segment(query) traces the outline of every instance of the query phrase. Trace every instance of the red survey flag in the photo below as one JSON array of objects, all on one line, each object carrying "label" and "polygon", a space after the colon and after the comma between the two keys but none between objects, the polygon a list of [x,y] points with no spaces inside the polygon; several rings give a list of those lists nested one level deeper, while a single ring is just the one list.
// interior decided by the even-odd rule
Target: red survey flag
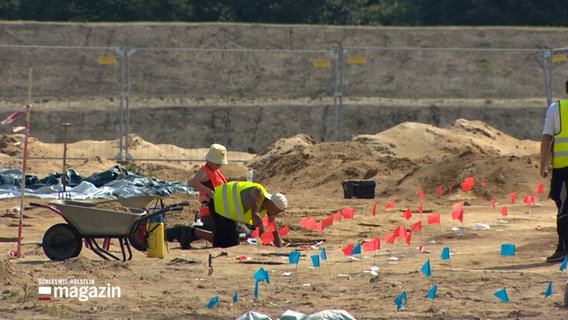
[{"label": "red survey flag", "polygon": [[541,194],[543,191],[544,185],[542,184],[538,184],[537,187],[536,194]]},{"label": "red survey flag", "polygon": [[384,239],[387,244],[391,244],[395,242],[394,241],[396,236],[397,235],[393,232],[390,233],[384,236]]},{"label": "red survey flag", "polygon": [[496,200],[492,199],[491,198],[490,203],[491,205],[494,210],[496,204]]},{"label": "red survey flag", "polygon": [[283,227],[279,230],[278,229],[278,234],[281,236],[286,236],[288,234],[289,230],[288,225],[286,225]]},{"label": "red survey flag", "polygon": [[263,226],[267,227],[269,224],[268,217],[266,216],[262,217],[261,219]]},{"label": "red survey flag", "polygon": [[341,249],[345,257],[346,256],[350,256],[353,248],[353,244],[348,244],[346,247]]},{"label": "red survey flag", "polygon": [[314,219],[309,216],[307,216],[301,220],[299,224],[306,230],[314,229],[315,227],[316,222],[315,219]]},{"label": "red survey flag", "polygon": [[419,221],[410,226],[410,231],[421,231],[421,221]]},{"label": "red survey flag", "polygon": [[398,226],[393,232],[397,237],[397,238],[401,240],[405,238],[407,233],[405,228],[402,226]]},{"label": "red survey flag", "polygon": [[394,206],[394,200],[390,200],[389,203],[387,203],[384,207],[385,211],[387,209],[392,209]]},{"label": "red survey flag", "polygon": [[507,207],[505,206],[503,206],[500,211],[502,216],[504,217],[507,216],[508,212],[507,211]]},{"label": "red survey flag", "polygon": [[372,207],[372,208],[371,212],[372,216],[376,216],[376,203],[374,203]]},{"label": "red survey flag", "polygon": [[474,178],[465,178],[463,182],[461,183],[461,187],[463,191],[469,191],[473,188],[474,184]]},{"label": "red survey flag", "polygon": [[530,205],[531,203],[531,199],[529,195],[527,193],[523,199],[523,203],[527,205]]},{"label": "red survey flag", "polygon": [[254,231],[251,233],[251,237],[256,238],[258,238],[260,234],[260,228],[258,227],[256,227]]},{"label": "red survey flag", "polygon": [[421,216],[423,213],[423,205],[421,202],[418,209],[418,212]]},{"label": "red survey flag", "polygon": [[418,196],[421,201],[425,200],[424,199],[424,195],[422,190],[420,188],[418,191]]},{"label": "red survey flag", "polygon": [[274,241],[274,237],[272,233],[273,232],[264,232],[260,237],[264,245],[268,244]]},{"label": "red survey flag", "polygon": [[333,216],[329,216],[329,217],[322,219],[323,228],[324,227],[331,227],[333,224],[334,218]]},{"label": "red survey flag", "polygon": [[453,210],[451,215],[453,220],[459,220],[462,224],[463,222],[463,204],[460,202],[453,204],[452,206],[454,210]]},{"label": "red survey flag", "polygon": [[372,251],[379,250],[380,248],[380,240],[378,237],[366,242],[365,241],[362,245],[363,251]]},{"label": "red survey flag", "polygon": [[432,214],[427,215],[427,224],[431,225],[434,224],[440,224],[440,214],[436,213]]},{"label": "red survey flag", "polygon": [[443,185],[440,185],[437,190],[437,195],[440,197],[442,195],[443,191]]},{"label": "red survey flag", "polygon": [[511,204],[515,204],[516,198],[516,193],[514,192],[513,191],[510,195],[510,202]]},{"label": "red survey flag", "polygon": [[407,245],[410,245],[411,241],[411,234],[413,233],[408,233],[405,238],[405,240],[404,240]]},{"label": "red survey flag", "polygon": [[276,227],[274,223],[275,222],[270,222],[267,227],[268,229],[268,231],[272,232],[277,231]]},{"label": "red survey flag", "polygon": [[407,220],[409,220],[412,216],[411,210],[408,207],[404,213],[403,212],[403,217]]},{"label": "red survey flag", "polygon": [[341,221],[342,217],[342,215],[341,211],[338,211],[331,216],[333,216],[333,220],[337,221]]},{"label": "red survey flag", "polygon": [[323,232],[324,230],[324,228],[323,221],[319,221],[321,222],[316,222],[315,226],[315,230],[318,232]]},{"label": "red survey flag", "polygon": [[354,209],[352,208],[344,208],[342,211],[342,213],[343,217],[347,219],[352,218],[353,218],[354,213]]}]

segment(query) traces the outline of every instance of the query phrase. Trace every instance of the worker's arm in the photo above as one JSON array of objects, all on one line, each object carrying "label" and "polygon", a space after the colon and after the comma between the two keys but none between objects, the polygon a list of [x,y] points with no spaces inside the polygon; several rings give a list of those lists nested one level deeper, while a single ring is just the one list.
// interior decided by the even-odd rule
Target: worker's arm
[{"label": "worker's arm", "polygon": [[212,190],[201,183],[209,180],[208,174],[204,170],[200,169],[187,182],[189,186],[198,191],[209,195],[211,199],[213,195],[213,190]]},{"label": "worker's arm", "polygon": [[270,216],[269,214],[268,219],[269,223],[272,222],[274,226],[275,230],[273,231],[274,245],[279,248],[282,247],[282,240],[278,231],[279,229],[275,216]]},{"label": "worker's arm", "polygon": [[259,188],[253,188],[251,192],[250,200],[250,204],[252,217],[253,227],[258,227],[261,234],[265,232],[265,229],[262,223],[262,220],[259,214],[259,212],[260,208],[258,203],[261,197],[261,192]]},{"label": "worker's arm", "polygon": [[545,178],[548,176],[552,152],[552,148],[553,136],[546,134],[541,135],[540,152],[540,175]]}]

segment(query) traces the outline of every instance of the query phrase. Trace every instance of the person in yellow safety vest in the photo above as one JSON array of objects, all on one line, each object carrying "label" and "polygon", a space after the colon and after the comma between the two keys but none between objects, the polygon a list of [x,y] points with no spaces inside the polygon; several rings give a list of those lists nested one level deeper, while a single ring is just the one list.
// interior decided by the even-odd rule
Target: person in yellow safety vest
[{"label": "person in yellow safety vest", "polygon": [[[200,239],[206,240],[212,243],[214,247],[220,247],[222,248],[234,246],[239,244],[238,222],[255,227],[259,227],[260,235],[271,231],[274,239],[273,244],[278,247],[282,247],[282,240],[278,232],[276,217],[288,207],[288,203],[286,197],[280,193],[269,194],[266,190],[260,183],[234,181],[215,187],[213,199],[209,203],[209,207],[213,218],[215,222],[215,230],[212,232],[196,228],[189,227],[190,229],[183,233],[184,237],[179,241],[182,246],[188,246],[193,240]],[[265,215],[268,219],[269,224],[273,222],[273,227],[272,231],[268,230],[263,224],[262,219]]]},{"label": "person in yellow safety vest", "polygon": [[[564,258],[568,257],[568,206],[566,202],[568,191],[567,187],[568,179],[568,100],[559,100],[550,104],[547,110],[542,133],[540,147],[540,173],[543,178],[548,177],[549,172],[549,168],[552,164],[550,191],[549,196],[555,203],[558,209],[556,222],[557,226],[558,242],[555,252],[550,256],[546,258],[546,262],[561,262]],[[565,86],[566,93],[568,93],[568,81],[566,81]]]},{"label": "person in yellow safety vest", "polygon": [[[199,200],[200,204],[199,215],[199,219],[203,225],[202,228],[212,231],[214,228],[214,223],[210,215],[208,204],[213,194],[214,188],[227,182],[227,181],[220,169],[224,164],[228,164],[227,155],[227,150],[225,146],[218,144],[212,144],[205,156],[206,163],[187,181],[188,185],[199,192]],[[198,217],[196,216],[195,220],[197,221]]]}]

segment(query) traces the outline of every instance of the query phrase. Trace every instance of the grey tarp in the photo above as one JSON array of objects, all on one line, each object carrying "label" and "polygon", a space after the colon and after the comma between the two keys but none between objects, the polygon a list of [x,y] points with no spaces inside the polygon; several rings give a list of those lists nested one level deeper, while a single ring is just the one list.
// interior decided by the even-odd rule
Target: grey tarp
[{"label": "grey tarp", "polygon": [[[66,173],[66,186],[65,190],[72,199],[103,199],[126,198],[144,195],[151,195],[166,196],[177,193],[185,192],[196,193],[194,189],[190,188],[186,183],[178,182],[168,182],[150,178],[134,173],[118,166],[114,166],[102,172],[97,173],[85,178],[70,168]],[[25,196],[52,199],[58,198],[63,191],[62,174],[55,172],[41,179],[33,175],[26,174],[25,181]],[[18,169],[1,169],[0,174],[0,199],[12,198],[21,196],[22,171]]]}]

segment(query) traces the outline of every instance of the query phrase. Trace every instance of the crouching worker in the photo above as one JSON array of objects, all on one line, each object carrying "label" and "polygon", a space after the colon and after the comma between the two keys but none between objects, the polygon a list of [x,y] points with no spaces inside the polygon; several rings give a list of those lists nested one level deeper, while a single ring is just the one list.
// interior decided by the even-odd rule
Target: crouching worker
[{"label": "crouching worker", "polygon": [[209,231],[197,228],[187,226],[180,232],[179,241],[182,248],[189,248],[192,241],[199,239],[205,240],[211,242],[214,247],[219,247],[224,248],[239,245],[239,235],[238,222],[255,227],[258,227],[261,234],[268,231],[263,225],[261,218],[267,216],[269,223],[274,223],[274,231],[272,231],[274,239],[273,244],[278,247],[282,247],[282,241],[278,233],[278,227],[276,223],[276,217],[287,208],[287,200],[285,196],[280,193],[269,194],[262,185],[257,183],[233,181],[216,187],[212,199],[209,203],[209,207],[215,226],[213,231]]}]

